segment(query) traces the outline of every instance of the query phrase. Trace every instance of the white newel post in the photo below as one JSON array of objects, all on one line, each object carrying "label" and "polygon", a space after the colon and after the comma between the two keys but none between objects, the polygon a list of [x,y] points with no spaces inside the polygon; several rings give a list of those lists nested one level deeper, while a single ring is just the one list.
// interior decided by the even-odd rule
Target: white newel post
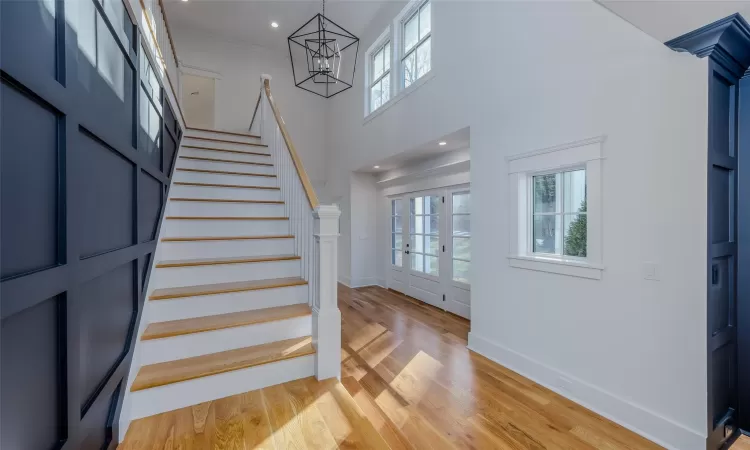
[{"label": "white newel post", "polygon": [[321,380],[335,377],[340,379],[341,369],[341,317],[337,302],[337,242],[339,234],[338,225],[340,211],[336,205],[320,205],[313,212],[315,220],[314,233],[318,260],[317,281],[313,285],[317,295],[313,295],[313,341],[316,348],[316,379]]}]

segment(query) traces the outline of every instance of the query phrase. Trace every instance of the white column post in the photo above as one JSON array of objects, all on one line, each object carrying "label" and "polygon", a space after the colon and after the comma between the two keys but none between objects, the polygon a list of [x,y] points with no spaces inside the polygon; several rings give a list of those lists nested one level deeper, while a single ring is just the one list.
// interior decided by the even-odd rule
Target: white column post
[{"label": "white column post", "polygon": [[339,234],[338,226],[340,211],[336,205],[320,205],[313,212],[315,220],[314,231],[317,260],[312,262],[317,265],[317,283],[312,283],[311,288],[318,290],[313,295],[313,342],[316,348],[316,379],[321,380],[335,377],[340,379],[341,369],[341,317],[337,302],[337,242]]}]

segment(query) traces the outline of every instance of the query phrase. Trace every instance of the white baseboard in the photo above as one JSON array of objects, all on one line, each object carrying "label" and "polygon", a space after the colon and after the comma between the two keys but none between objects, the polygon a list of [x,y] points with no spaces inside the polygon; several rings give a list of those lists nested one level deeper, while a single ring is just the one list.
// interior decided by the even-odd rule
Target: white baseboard
[{"label": "white baseboard", "polygon": [[[469,332],[468,348],[521,375],[648,439],[671,450],[705,450],[706,436],[700,432],[691,430],[686,427],[604,390],[525,356],[494,342]],[[558,381],[561,377],[570,382],[570,390],[560,388]]]},{"label": "white baseboard", "polygon": [[353,288],[357,288],[369,286],[379,286],[383,287],[384,283],[381,284],[381,280],[380,280],[375,277],[367,277],[363,278],[355,279],[350,280],[349,286]]},{"label": "white baseboard", "polygon": [[338,282],[346,286],[351,288],[351,279],[348,277],[343,276],[339,276]]}]

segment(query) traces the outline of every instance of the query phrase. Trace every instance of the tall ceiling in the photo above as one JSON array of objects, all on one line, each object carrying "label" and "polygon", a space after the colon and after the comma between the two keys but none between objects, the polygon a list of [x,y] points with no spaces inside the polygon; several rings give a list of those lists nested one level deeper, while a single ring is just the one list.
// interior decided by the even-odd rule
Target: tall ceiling
[{"label": "tall ceiling", "polygon": [[658,40],[664,42],[738,12],[742,14],[744,18],[750,20],[750,0],[736,0],[732,1],[724,0],[596,0],[601,4],[640,29]]},{"label": "tall ceiling", "polygon": [[[287,37],[315,15],[322,11],[322,0],[315,1],[307,0],[190,0],[186,1],[166,0],[165,6],[170,27],[185,29],[192,29],[231,41],[246,42],[282,52],[288,53]],[[359,37],[367,25],[383,4],[385,0],[328,0],[326,4],[326,16]],[[271,21],[277,22],[280,26],[274,30],[270,25]]]}]

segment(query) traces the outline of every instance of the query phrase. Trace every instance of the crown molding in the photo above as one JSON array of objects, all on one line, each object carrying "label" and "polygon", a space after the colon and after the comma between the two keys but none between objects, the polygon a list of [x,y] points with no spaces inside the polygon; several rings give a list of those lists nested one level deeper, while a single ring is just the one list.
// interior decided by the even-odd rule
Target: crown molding
[{"label": "crown molding", "polygon": [[678,52],[688,52],[701,58],[709,56],[739,77],[743,76],[750,66],[750,26],[741,14],[737,13],[666,42],[665,45]]}]

